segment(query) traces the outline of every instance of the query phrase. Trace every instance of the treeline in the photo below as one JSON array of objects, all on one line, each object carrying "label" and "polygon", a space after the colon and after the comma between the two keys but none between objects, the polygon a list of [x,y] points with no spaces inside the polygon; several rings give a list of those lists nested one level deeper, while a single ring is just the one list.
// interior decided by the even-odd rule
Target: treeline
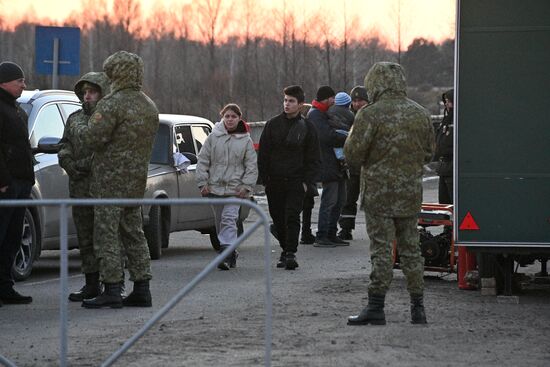
[{"label": "treeline", "polygon": [[[81,27],[81,73],[101,69],[103,61],[112,53],[122,49],[137,53],[142,57],[145,63],[144,89],[157,104],[161,112],[200,115],[217,121],[220,108],[228,102],[235,102],[241,105],[248,121],[264,120],[280,112],[282,108],[281,90],[289,84],[301,84],[306,92],[307,103],[311,100],[320,85],[328,84],[338,91],[349,91],[355,85],[362,84],[367,71],[377,61],[400,61],[406,69],[410,88],[410,95],[434,113],[439,113],[437,97],[441,91],[453,85],[454,40],[448,40],[440,44],[417,38],[406,50],[399,53],[393,51],[375,34],[358,39],[345,36],[339,40],[329,37],[327,29],[317,23],[298,23],[291,16],[279,24],[278,38],[254,35],[247,23],[253,20],[244,18],[239,24],[242,29],[241,36],[222,39],[214,27],[219,20],[203,19],[203,40],[196,40],[190,35],[189,20],[181,16],[178,32],[166,29],[162,10],[155,12],[138,30],[131,13],[132,9],[126,9],[115,22],[107,14],[90,16],[89,10],[75,15],[63,25]],[[16,61],[25,69],[28,88],[51,89],[50,76],[38,75],[34,72],[35,23],[26,21],[9,30],[0,30],[0,59]],[[78,77],[62,76],[59,81],[60,89],[71,89]],[[81,19],[88,19],[84,25]]]}]

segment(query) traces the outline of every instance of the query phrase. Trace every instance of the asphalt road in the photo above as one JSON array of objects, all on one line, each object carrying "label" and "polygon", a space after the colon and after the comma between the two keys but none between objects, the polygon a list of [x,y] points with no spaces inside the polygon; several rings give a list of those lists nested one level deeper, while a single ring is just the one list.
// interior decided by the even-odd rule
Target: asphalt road
[{"label": "asphalt road", "polygon": [[[41,257],[35,264],[32,275],[28,280],[17,283],[16,288],[23,294],[33,296],[33,303],[29,305],[5,305],[0,308],[0,322],[5,332],[0,333],[0,354],[21,365],[38,365],[45,362],[55,364],[59,351],[59,251],[44,251]],[[164,250],[160,260],[152,262],[153,278],[151,285],[154,305],[152,309],[90,310],[82,308],[79,303],[69,303],[69,353],[72,348],[79,348],[76,336],[83,330],[89,335],[101,335],[104,329],[126,320],[132,331],[136,330],[135,326],[146,321],[167,302],[212,260],[216,254],[211,247],[208,236],[192,231],[171,234],[169,248]],[[196,319],[224,308],[227,302],[231,302],[231,308],[242,309],[252,301],[263,305],[265,291],[263,247],[263,231],[257,231],[239,249],[238,267],[235,271],[223,272],[215,270],[168,314],[162,321]],[[367,248],[365,222],[362,213],[357,222],[354,244],[337,253],[342,256],[333,269],[319,267],[320,260],[329,253],[334,256],[337,252],[332,249],[321,251],[311,246],[301,246],[298,253],[299,271],[293,272],[278,271],[273,266],[273,294],[277,293],[277,285],[285,284],[287,278],[307,276],[316,279],[329,273],[344,273],[350,268],[356,268],[349,263],[367,263]],[[80,272],[79,250],[70,250],[69,255],[69,291],[77,290],[83,283],[83,276]],[[425,184],[425,201],[434,201],[437,180],[427,180]],[[279,248],[277,242],[271,241],[272,263],[278,258]],[[264,196],[257,196],[257,202],[267,211],[267,202]],[[317,221],[318,202],[313,212],[313,227]],[[247,219],[249,223],[256,220],[257,216],[253,214]],[[132,335],[129,328],[128,336]]]},{"label": "asphalt road", "polygon": [[[499,338],[494,347],[512,355],[496,358],[491,354],[484,354],[480,365],[512,365],[526,357],[511,348],[516,337],[514,330],[533,323],[533,317],[515,323],[513,331],[502,328],[498,313],[511,311],[505,317],[516,314],[507,308],[487,313],[487,307],[477,293],[458,291],[454,274],[436,274],[426,283],[429,290],[428,317],[432,324],[431,335],[426,336],[415,328],[402,328],[408,324],[406,292],[402,274],[396,270],[388,311],[389,326],[377,338],[362,329],[345,327],[345,317],[359,310],[366,294],[365,286],[369,269],[368,244],[363,214],[358,219],[352,246],[329,249],[301,246],[298,253],[299,269],[295,271],[276,269],[274,265],[279,254],[278,244],[271,242],[272,258],[274,318],[273,365],[287,366],[422,365],[467,365],[476,360],[466,345],[450,349],[463,353],[455,362],[447,361],[450,341],[445,339],[463,336],[463,344],[472,339],[477,326],[492,318],[491,325],[483,327],[497,331]],[[134,346],[116,365],[125,366],[221,366],[254,366],[263,364],[263,338],[265,279],[263,252],[263,231],[257,231],[239,249],[238,267],[230,271],[215,270]],[[169,248],[164,251],[161,259],[152,263],[154,278],[152,282],[153,308],[134,308],[90,310],[82,308],[79,303],[69,303],[69,366],[98,366],[133,334],[213,259],[215,255],[207,236],[192,231],[172,234]],[[47,251],[38,262],[30,279],[16,285],[21,293],[34,296],[34,303],[27,305],[6,305],[0,308],[0,353],[20,366],[59,366],[59,268],[58,251]],[[547,326],[534,334],[523,335],[525,356],[537,355],[531,366],[545,365],[541,361],[548,357],[549,344],[546,340],[539,346],[532,342],[548,331]],[[69,290],[76,290],[83,284],[83,277],[79,272],[78,251],[71,251],[69,265]],[[424,202],[435,202],[437,195],[437,180],[427,180],[424,185]],[[481,311],[472,312],[472,320],[458,320],[455,314],[469,308],[474,302]],[[536,298],[530,313],[539,314],[548,308],[548,301]],[[417,355],[412,349],[400,349],[416,341],[419,347],[427,349],[418,355],[418,365],[407,359]],[[374,355],[366,348],[355,350],[355,343],[373,344],[369,349],[383,352]],[[481,348],[487,337],[481,334],[473,343]],[[266,209],[266,199],[260,196],[257,201]],[[318,206],[316,204],[313,221],[315,226]],[[252,214],[246,222],[257,220]]]}]

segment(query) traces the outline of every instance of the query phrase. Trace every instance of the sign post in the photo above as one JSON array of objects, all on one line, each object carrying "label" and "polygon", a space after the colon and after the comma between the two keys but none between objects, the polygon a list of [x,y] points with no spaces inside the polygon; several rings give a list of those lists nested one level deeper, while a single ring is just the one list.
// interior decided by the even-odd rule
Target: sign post
[{"label": "sign post", "polygon": [[80,29],[73,27],[51,27],[37,26],[35,33],[35,57],[36,72],[39,74],[52,74],[52,89],[58,89],[58,83],[59,75],[80,75]]}]

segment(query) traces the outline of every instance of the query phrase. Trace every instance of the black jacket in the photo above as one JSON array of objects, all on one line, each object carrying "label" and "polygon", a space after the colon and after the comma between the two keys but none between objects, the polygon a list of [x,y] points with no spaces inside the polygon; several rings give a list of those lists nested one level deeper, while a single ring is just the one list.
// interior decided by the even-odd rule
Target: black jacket
[{"label": "black jacket", "polygon": [[343,147],[346,139],[345,135],[337,133],[329,124],[327,115],[323,112],[312,106],[307,117],[313,124],[316,129],[318,134],[321,153],[321,160],[322,162],[320,174],[317,181],[326,182],[337,181],[345,177],[345,171],[341,163],[338,161],[334,152],[334,148]]},{"label": "black jacket", "polygon": [[34,179],[33,156],[29,141],[28,126],[28,117],[25,112],[21,109],[13,96],[0,87],[0,187],[9,186],[13,179],[18,179],[31,181],[34,185]]},{"label": "black jacket", "polygon": [[319,141],[315,129],[311,122],[299,115],[295,118],[289,120],[283,113],[267,121],[260,138],[258,156],[258,166],[260,178],[263,184],[267,185],[271,181],[285,179],[303,182],[309,185],[314,184],[320,165]]},{"label": "black jacket", "polygon": [[434,155],[434,160],[439,162],[436,167],[436,171],[439,176],[453,176],[453,145],[454,141],[453,134],[453,111],[447,111],[436,132],[436,147]]}]

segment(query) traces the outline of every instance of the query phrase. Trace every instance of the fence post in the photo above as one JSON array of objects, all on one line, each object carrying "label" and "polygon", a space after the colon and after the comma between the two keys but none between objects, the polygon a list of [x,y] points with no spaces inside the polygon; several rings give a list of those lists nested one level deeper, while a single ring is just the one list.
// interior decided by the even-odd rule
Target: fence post
[{"label": "fence post", "polygon": [[68,318],[68,245],[67,236],[68,232],[67,228],[68,226],[67,205],[63,202],[60,206],[60,245],[61,249],[60,284],[61,291],[60,292],[60,351],[60,367],[67,367],[67,340]]}]

